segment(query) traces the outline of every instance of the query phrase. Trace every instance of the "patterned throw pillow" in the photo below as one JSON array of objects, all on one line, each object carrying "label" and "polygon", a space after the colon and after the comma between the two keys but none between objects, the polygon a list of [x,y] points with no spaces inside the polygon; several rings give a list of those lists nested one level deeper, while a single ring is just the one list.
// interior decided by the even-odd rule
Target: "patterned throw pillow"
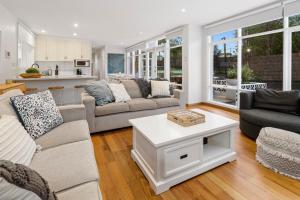
[{"label": "patterned throw pillow", "polygon": [[123,84],[118,84],[112,83],[110,84],[109,85],[109,86],[115,98],[115,102],[125,102],[130,100],[131,98],[127,92]]},{"label": "patterned throw pillow", "polygon": [[169,81],[157,81],[151,80],[151,89],[152,97],[170,97],[170,86]]},{"label": "patterned throw pillow", "polygon": [[9,161],[0,160],[0,199],[5,200],[13,199],[32,200],[57,200],[55,193],[51,191],[46,180],[42,177],[35,171],[24,165],[20,164],[15,164]]},{"label": "patterned throw pillow", "polygon": [[11,97],[11,102],[21,121],[25,128],[33,139],[35,139],[44,134],[63,123],[63,119],[61,115],[49,90],[48,90],[34,94],[18,96]]}]

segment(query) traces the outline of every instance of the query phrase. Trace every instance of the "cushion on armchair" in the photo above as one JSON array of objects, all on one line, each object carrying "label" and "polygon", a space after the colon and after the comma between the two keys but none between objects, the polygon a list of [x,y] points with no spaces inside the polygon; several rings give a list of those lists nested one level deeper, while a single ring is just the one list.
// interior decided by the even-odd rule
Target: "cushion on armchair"
[{"label": "cushion on armchair", "polygon": [[299,91],[294,90],[290,91],[277,91],[269,89],[257,89],[255,94],[254,95],[254,107],[257,108],[266,109],[292,114],[300,114],[299,105]]}]

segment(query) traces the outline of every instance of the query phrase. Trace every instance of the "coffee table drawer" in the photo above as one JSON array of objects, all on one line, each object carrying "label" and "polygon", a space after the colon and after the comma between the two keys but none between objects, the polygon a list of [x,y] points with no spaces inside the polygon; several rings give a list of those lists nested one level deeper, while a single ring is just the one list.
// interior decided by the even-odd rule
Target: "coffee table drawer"
[{"label": "coffee table drawer", "polygon": [[175,174],[181,171],[199,164],[201,163],[201,157],[202,147],[203,143],[201,139],[196,140],[190,141],[186,143],[180,144],[177,146],[165,149],[163,154],[164,156],[163,163],[164,161],[164,167],[163,176],[167,177]]}]

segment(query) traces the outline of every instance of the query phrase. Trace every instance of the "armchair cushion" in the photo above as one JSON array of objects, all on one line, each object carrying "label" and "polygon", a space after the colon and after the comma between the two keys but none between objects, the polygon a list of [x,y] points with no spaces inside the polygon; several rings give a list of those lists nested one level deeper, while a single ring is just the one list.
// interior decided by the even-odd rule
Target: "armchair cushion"
[{"label": "armchair cushion", "polygon": [[240,109],[252,109],[253,107],[254,96],[254,92],[241,92],[240,95]]},{"label": "armchair cushion", "polygon": [[257,89],[255,94],[254,95],[254,107],[257,108],[267,109],[285,113],[294,114],[299,114],[299,91],[294,90],[292,91],[277,91],[269,89]]}]

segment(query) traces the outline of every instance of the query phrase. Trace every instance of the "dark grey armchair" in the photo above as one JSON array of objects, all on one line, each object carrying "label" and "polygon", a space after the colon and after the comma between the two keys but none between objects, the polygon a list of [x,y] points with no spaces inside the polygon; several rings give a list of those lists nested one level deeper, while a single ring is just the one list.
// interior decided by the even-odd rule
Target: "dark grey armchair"
[{"label": "dark grey armchair", "polygon": [[[298,133],[300,133],[300,116],[295,114],[283,112],[277,111],[279,110],[269,109],[258,108],[255,105],[255,97],[254,92],[240,92],[240,128],[243,133],[252,139],[256,139],[258,137],[260,130],[264,127],[273,127],[282,129]],[[282,105],[277,106],[282,108]]]}]

